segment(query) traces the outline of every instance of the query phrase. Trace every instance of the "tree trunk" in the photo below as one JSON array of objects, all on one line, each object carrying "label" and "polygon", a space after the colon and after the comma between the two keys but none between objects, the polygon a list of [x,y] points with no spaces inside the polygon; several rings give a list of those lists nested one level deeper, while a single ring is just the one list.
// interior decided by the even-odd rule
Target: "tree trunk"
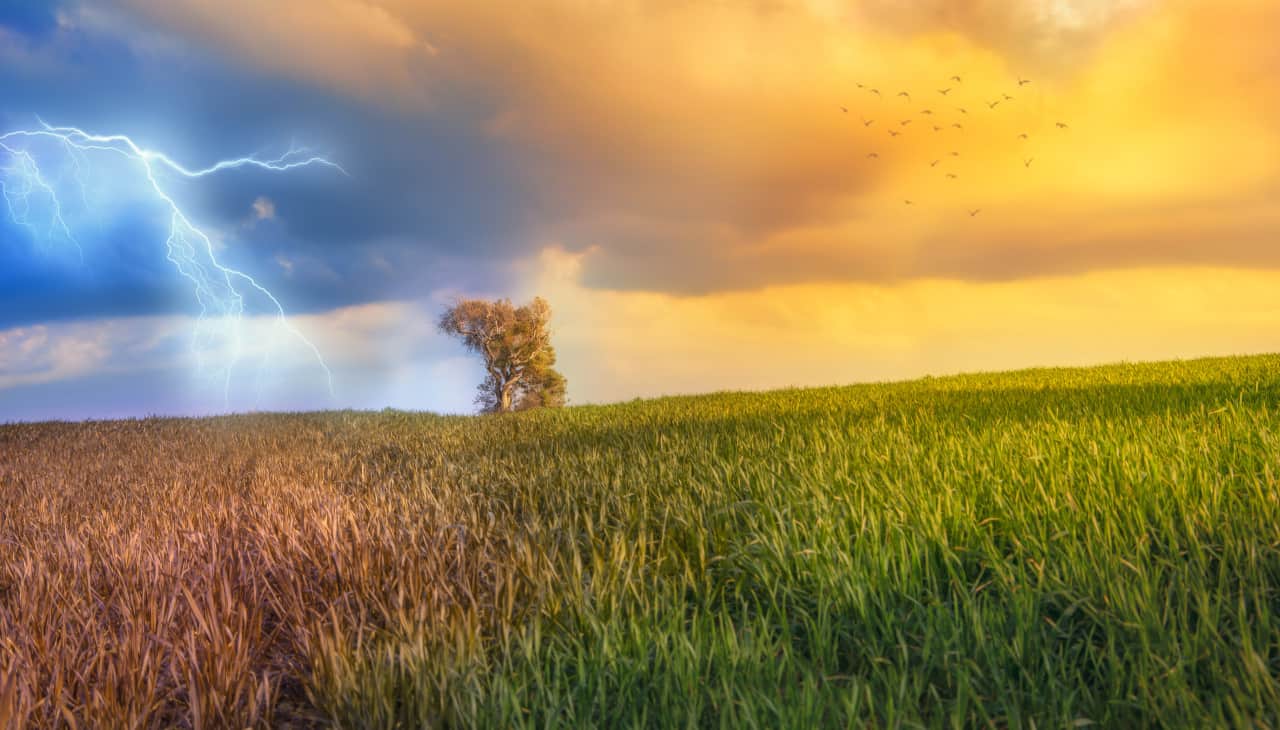
[{"label": "tree trunk", "polygon": [[498,408],[498,412],[511,412],[513,409],[513,397],[515,389],[522,378],[523,373],[517,372],[505,378],[500,377],[496,378],[497,385],[495,390],[496,402]]},{"label": "tree trunk", "polygon": [[494,387],[494,402],[497,412],[503,413],[511,411],[511,382],[502,380],[501,378],[495,378]]}]

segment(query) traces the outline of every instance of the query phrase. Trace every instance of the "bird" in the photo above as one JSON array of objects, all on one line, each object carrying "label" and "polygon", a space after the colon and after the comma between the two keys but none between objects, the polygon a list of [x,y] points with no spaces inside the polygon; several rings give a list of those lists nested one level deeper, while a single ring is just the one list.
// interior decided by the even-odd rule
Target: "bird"
[{"label": "bird", "polygon": [[873,152],[866,155],[867,159],[878,159],[879,157],[878,153]]},{"label": "bird", "polygon": [[940,164],[941,160],[939,159],[940,160],[935,160],[930,163],[930,167],[935,167],[939,164]]},{"label": "bird", "polygon": [[955,75],[950,78],[950,80],[957,81],[955,82],[963,84],[963,80],[962,79],[959,75]]},{"label": "bird", "polygon": [[997,101],[987,103],[988,107],[993,110],[1001,103],[1000,100],[995,100]]},{"label": "bird", "polygon": [[1014,99],[1015,98],[1007,94],[1003,94],[1003,99],[1006,101],[1013,101]]},{"label": "bird", "polygon": [[952,127],[963,131],[964,127],[959,123],[953,123]]},{"label": "bird", "polygon": [[897,93],[897,96],[901,97],[905,97],[908,101],[909,103],[911,100],[911,96],[908,92],[904,91]]},{"label": "bird", "polygon": [[950,179],[957,179],[959,175],[952,173],[947,173],[947,178]]},{"label": "bird", "polygon": [[958,157],[960,156],[959,152],[953,151],[948,154],[953,157]]},{"label": "bird", "polygon": [[913,121],[909,119],[906,120],[902,120],[900,121],[900,125],[904,127],[908,125]]},{"label": "bird", "polygon": [[908,199],[904,201],[905,204],[911,206],[909,205],[914,205],[914,202]]},{"label": "bird", "polygon": [[961,113],[967,115],[969,112],[964,108],[957,107],[957,110]]},{"label": "bird", "polygon": [[877,89],[874,88],[869,90],[869,92],[878,96],[882,96],[881,92]]},{"label": "bird", "polygon": [[1031,83],[1031,80],[1027,79],[1024,79],[1019,76],[1018,81],[1018,85],[1021,87]]},{"label": "bird", "polygon": [[945,89],[939,89],[938,92],[941,95],[946,96],[951,90],[951,88],[947,88]]},{"label": "bird", "polygon": [[933,125],[932,128],[934,132],[939,132],[943,130],[943,127],[935,125]]},{"label": "bird", "polygon": [[1019,138],[1025,140],[1029,139],[1029,135],[1025,133],[1022,133],[1018,135]]},{"label": "bird", "polygon": [[1068,125],[1062,122],[1058,122],[1057,121],[1056,126],[1061,129],[1069,129]]},{"label": "bird", "polygon": [[875,120],[873,120],[863,119],[862,122],[864,126],[864,127],[868,127],[874,124]]},{"label": "bird", "polygon": [[921,115],[925,115],[930,116],[934,113],[929,109],[925,109],[920,112]]},{"label": "bird", "polygon": [[863,84],[861,83],[855,82],[857,87],[857,88],[861,89],[865,88]]},{"label": "bird", "polygon": [[1029,169],[1031,165],[1034,159],[1035,158],[1029,158],[1024,161],[1024,166]]},{"label": "bird", "polygon": [[981,209],[974,209],[968,211],[970,217],[976,217],[981,211]]},{"label": "bird", "polygon": [[843,106],[840,107],[843,113],[848,113],[848,108]]},{"label": "bird", "polygon": [[895,137],[900,135],[900,132],[890,129],[888,132],[890,136]]}]

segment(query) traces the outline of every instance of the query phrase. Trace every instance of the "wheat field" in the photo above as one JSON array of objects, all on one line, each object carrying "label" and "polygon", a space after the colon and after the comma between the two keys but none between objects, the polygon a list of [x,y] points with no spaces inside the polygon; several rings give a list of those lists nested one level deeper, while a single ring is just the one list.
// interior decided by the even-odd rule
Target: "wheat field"
[{"label": "wheat field", "polygon": [[1008,727],[1277,726],[1280,718],[1280,356],[930,378],[906,383],[675,398],[481,418],[354,412],[0,426],[0,727],[299,727]]}]

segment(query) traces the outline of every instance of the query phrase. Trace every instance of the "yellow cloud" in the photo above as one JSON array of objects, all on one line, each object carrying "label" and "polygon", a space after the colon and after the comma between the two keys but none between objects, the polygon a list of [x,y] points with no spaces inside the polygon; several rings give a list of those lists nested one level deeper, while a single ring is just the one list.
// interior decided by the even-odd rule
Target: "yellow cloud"
[{"label": "yellow cloud", "polygon": [[547,296],[554,306],[554,337],[575,402],[605,402],[634,396],[874,381],[970,371],[1275,351],[1280,330],[1280,273],[1217,268],[1133,269],[1000,283],[979,283],[926,279],[899,285],[857,284],[809,284],[687,297],[656,293],[607,291],[582,287],[580,276],[589,256],[549,247],[541,253],[529,291]]}]

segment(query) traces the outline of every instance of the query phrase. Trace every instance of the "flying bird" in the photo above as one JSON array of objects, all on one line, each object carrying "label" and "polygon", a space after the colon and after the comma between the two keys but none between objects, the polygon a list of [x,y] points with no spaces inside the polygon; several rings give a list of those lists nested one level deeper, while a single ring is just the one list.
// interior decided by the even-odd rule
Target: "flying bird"
[{"label": "flying bird", "polygon": [[1024,79],[1019,76],[1018,81],[1018,85],[1021,87],[1031,83],[1031,80],[1027,79]]},{"label": "flying bird", "polygon": [[955,82],[963,84],[963,80],[962,79],[959,75],[955,75],[950,78],[950,80],[957,81]]},{"label": "flying bird", "polygon": [[857,88],[861,89],[865,88],[863,84],[855,82],[857,87]]},{"label": "flying bird", "polygon": [[870,120],[863,118],[862,122],[864,125],[864,127],[868,127],[872,125],[872,123],[873,125],[875,120]]},{"label": "flying bird", "polygon": [[900,125],[904,127],[908,125],[913,121],[909,119],[906,120],[902,120],[900,121]]},{"label": "flying bird", "polygon": [[890,129],[888,132],[890,136],[895,137],[900,135],[900,132]]},{"label": "flying bird", "polygon": [[1006,101],[1013,101],[1014,99],[1015,98],[1007,94],[1003,94],[1003,99]]},{"label": "flying bird", "polygon": [[1029,158],[1024,161],[1024,166],[1029,169],[1031,165],[1034,159],[1035,158]]},{"label": "flying bird", "polygon": [[967,115],[969,112],[964,108],[959,108],[958,106],[957,110],[961,113]]},{"label": "flying bird", "polygon": [[981,209],[974,209],[968,211],[970,217],[976,217],[981,211]]},{"label": "flying bird", "polygon": [[1067,124],[1060,122],[1056,122],[1056,126],[1061,129],[1067,129],[1069,128]]},{"label": "flying bird", "polygon": [[869,159],[878,159],[879,157],[878,153],[870,153],[865,156]]},{"label": "flying bird", "polygon": [[910,103],[911,100],[911,96],[908,92],[904,91],[897,93],[897,96],[901,97],[905,97]]},{"label": "flying bird", "polygon": [[958,157],[960,156],[959,152],[953,151],[948,154],[953,157]]},{"label": "flying bird", "polygon": [[958,179],[958,175],[953,173],[947,173],[947,178],[950,179]]},{"label": "flying bird", "polygon": [[987,104],[990,109],[994,110],[1001,102],[1000,100],[997,100],[993,102],[988,102]]},{"label": "flying bird", "polygon": [[946,96],[951,90],[951,88],[947,88],[945,89],[939,89],[938,92],[941,95]]},{"label": "flying bird", "polygon": [[842,106],[840,107],[843,113],[848,113],[848,109],[846,107]]},{"label": "flying bird", "polygon": [[906,205],[914,205],[914,202],[908,199],[904,201]]},{"label": "flying bird", "polygon": [[935,160],[930,163],[930,167],[935,167],[939,164],[940,164],[941,160]]},{"label": "flying bird", "polygon": [[959,123],[955,123],[951,126],[954,128],[959,129],[963,131],[964,127]]},{"label": "flying bird", "polygon": [[931,115],[934,113],[929,109],[925,109],[920,112],[921,115]]},{"label": "flying bird", "polygon": [[1029,135],[1025,133],[1022,133],[1018,135],[1019,138],[1025,140],[1029,139]]},{"label": "flying bird", "polygon": [[935,125],[933,125],[932,128],[934,132],[939,132],[943,130],[943,127]]},{"label": "flying bird", "polygon": [[878,96],[882,96],[880,91],[874,88],[869,90],[869,92]]}]

